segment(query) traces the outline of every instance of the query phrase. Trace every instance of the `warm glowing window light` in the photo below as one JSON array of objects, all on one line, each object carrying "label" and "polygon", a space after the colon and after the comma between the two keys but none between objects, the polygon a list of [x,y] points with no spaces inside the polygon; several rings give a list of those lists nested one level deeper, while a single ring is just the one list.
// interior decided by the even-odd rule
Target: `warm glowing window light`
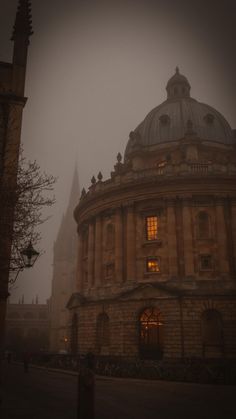
[{"label": "warm glowing window light", "polygon": [[157,216],[150,216],[146,218],[146,230],[147,240],[151,241],[153,240],[157,240],[158,236],[158,220]]},{"label": "warm glowing window light", "polygon": [[156,258],[152,258],[154,259],[148,259],[147,262],[147,271],[150,272],[160,272],[160,267],[159,260]]}]

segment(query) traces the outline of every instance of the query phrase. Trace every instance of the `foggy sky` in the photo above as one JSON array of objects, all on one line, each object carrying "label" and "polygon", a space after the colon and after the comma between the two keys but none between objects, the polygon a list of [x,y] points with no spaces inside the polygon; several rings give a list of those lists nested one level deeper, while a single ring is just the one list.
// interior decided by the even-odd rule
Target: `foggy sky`
[{"label": "foggy sky", "polygon": [[[119,151],[123,154],[129,133],[141,122],[149,111],[166,99],[165,87],[177,64],[192,86],[191,93],[193,97],[214,107],[224,115],[232,127],[236,129],[235,99],[236,95],[235,72],[236,31],[235,26],[236,8],[235,1],[218,2],[214,1],[132,0],[123,1],[87,0],[33,0],[32,8],[34,33],[30,44],[26,86],[26,95],[29,99],[24,111],[22,138],[26,157],[37,160],[43,170],[58,177],[55,193],[57,201],[55,206],[47,211],[53,217],[41,228],[43,237],[40,247],[46,251],[32,270],[25,271],[21,274],[11,297],[11,302],[16,301],[23,293],[27,303],[38,293],[40,303],[50,296],[51,287],[53,255],[52,251],[62,215],[67,206],[74,168],[78,167],[81,188],[89,186],[91,177],[101,171],[106,179],[112,169]],[[0,0],[1,11],[0,22],[0,34],[1,38],[0,61],[10,61],[12,52],[11,34],[15,16],[17,0]]]}]

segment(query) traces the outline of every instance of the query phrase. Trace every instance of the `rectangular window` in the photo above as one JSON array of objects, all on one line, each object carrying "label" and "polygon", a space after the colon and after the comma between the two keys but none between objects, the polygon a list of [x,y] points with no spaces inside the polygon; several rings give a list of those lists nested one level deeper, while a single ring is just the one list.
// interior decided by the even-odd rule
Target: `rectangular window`
[{"label": "rectangular window", "polygon": [[203,270],[212,270],[213,266],[212,261],[212,256],[210,255],[201,255],[200,258],[200,269]]},{"label": "rectangular window", "polygon": [[158,217],[156,216],[149,216],[147,217],[146,218],[146,237],[148,241],[158,240]]},{"label": "rectangular window", "polygon": [[160,265],[159,258],[148,258],[147,261],[147,272],[151,272],[158,273],[160,272]]}]

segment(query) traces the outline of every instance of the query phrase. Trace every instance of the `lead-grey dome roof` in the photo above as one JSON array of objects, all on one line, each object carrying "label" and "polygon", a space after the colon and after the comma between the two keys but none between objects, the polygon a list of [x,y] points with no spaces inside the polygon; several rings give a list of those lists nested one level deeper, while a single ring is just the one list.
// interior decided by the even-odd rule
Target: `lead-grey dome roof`
[{"label": "lead-grey dome roof", "polygon": [[199,138],[210,141],[218,142],[226,144],[231,144],[235,143],[232,129],[224,117],[220,113],[210,106],[200,102],[190,97],[190,91],[191,87],[186,77],[180,74],[178,67],[174,76],[168,81],[166,89],[167,91],[167,100],[152,110],[135,130],[130,133],[130,138],[127,145],[125,155],[128,154],[138,147],[147,147],[161,143],[175,141],[185,137],[187,133],[193,133]]}]

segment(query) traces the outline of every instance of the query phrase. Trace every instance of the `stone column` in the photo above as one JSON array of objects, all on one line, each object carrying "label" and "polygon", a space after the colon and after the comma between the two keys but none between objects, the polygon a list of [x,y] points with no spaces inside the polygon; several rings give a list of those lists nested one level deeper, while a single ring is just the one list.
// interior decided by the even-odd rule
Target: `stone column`
[{"label": "stone column", "polygon": [[78,292],[82,292],[83,290],[83,253],[82,255],[83,248],[82,239],[82,235],[81,231],[78,231],[78,249],[77,268],[77,288]]},{"label": "stone column", "polygon": [[178,199],[175,199],[175,204],[174,211],[175,209],[176,229],[177,250],[177,259],[178,273],[179,277],[183,278],[185,273],[184,258],[184,250],[183,229],[183,223],[182,204],[182,200]]},{"label": "stone column", "polygon": [[117,208],[115,216],[115,276],[116,282],[121,282],[123,279],[123,237],[122,230],[123,232],[122,216],[122,212],[121,208]]},{"label": "stone column", "polygon": [[183,209],[182,213],[183,217],[183,230],[184,250],[185,272],[185,276],[193,276],[194,274],[194,265],[193,244],[193,235],[192,228],[191,211],[191,207],[190,207],[188,202],[183,202]]},{"label": "stone column", "polygon": [[94,282],[94,239],[94,225],[93,221],[90,221],[89,226],[88,246],[88,287],[90,288],[93,286]]},{"label": "stone column", "polygon": [[174,203],[170,202],[168,203],[167,212],[167,223],[168,245],[169,267],[169,274],[172,276],[177,276],[178,274],[178,266],[177,247],[176,226],[176,220],[174,208]]},{"label": "stone column", "polygon": [[126,280],[130,281],[135,280],[136,270],[136,247],[135,238],[136,240],[135,227],[134,208],[133,206],[129,206],[128,208],[127,206],[127,214],[126,235],[126,264],[127,270],[126,268],[127,275]]},{"label": "stone column", "polygon": [[95,281],[95,285],[97,286],[101,285],[102,281],[102,219],[100,215],[99,214],[96,218],[95,231],[95,267],[94,271]]},{"label": "stone column", "polygon": [[227,248],[228,250],[227,242],[226,223],[225,225],[224,208],[223,203],[217,201],[216,206],[216,219],[217,233],[218,255],[218,264],[220,272],[221,273],[228,273],[229,271],[229,264],[227,254]]}]

